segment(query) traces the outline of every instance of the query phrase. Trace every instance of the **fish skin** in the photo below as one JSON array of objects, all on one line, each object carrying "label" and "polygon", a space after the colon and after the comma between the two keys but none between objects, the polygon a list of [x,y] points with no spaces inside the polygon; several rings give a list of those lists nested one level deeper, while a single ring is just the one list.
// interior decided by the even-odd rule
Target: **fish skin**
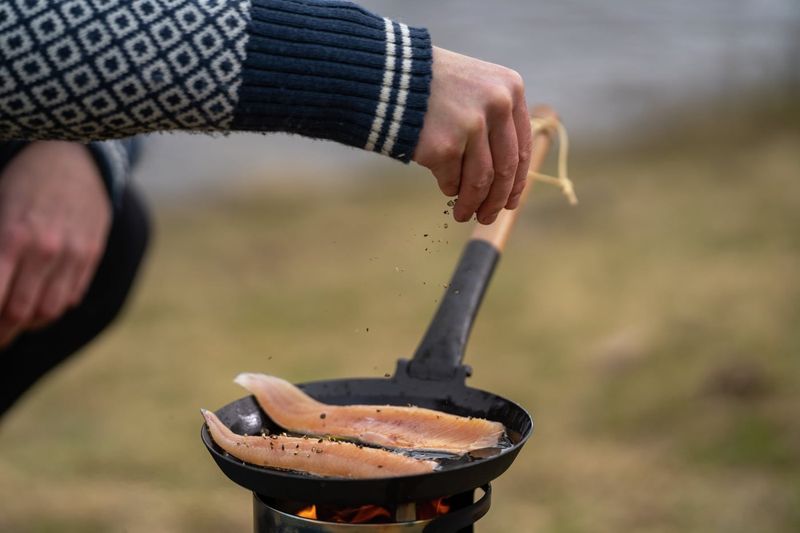
[{"label": "fish skin", "polygon": [[435,461],[417,459],[382,449],[363,447],[347,442],[294,437],[280,435],[268,436],[245,436],[234,433],[212,412],[200,409],[214,442],[231,455],[245,462],[259,466],[299,471],[321,476],[357,479],[394,477],[430,473],[439,466]]},{"label": "fish skin", "polygon": [[263,410],[279,425],[290,431],[304,434],[345,438],[389,448],[445,452],[460,455],[479,449],[497,446],[506,430],[501,423],[478,418],[468,418],[419,407],[368,405],[335,406],[322,403],[310,397],[294,385],[280,378],[263,374],[241,373],[233,381],[252,393]]}]

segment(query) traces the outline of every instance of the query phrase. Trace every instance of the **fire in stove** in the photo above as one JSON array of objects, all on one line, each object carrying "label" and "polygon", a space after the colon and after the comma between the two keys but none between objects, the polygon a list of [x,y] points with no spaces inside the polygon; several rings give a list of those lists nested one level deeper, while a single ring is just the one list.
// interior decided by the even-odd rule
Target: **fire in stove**
[{"label": "fire in stove", "polygon": [[[487,484],[479,489],[465,491],[452,496],[412,502],[353,505],[342,505],[325,502],[313,503],[267,498],[254,493],[255,533],[271,533],[289,531],[304,533],[364,533],[371,531],[382,533],[421,533],[425,531],[435,531],[441,533],[473,533],[475,523],[488,511],[491,501],[491,487]],[[476,499],[478,490],[484,494]]]},{"label": "fire in stove", "polygon": [[387,507],[372,505],[368,505],[345,507],[321,504],[320,505],[312,504],[304,507],[293,513],[298,516],[309,519],[335,523],[354,524],[368,524],[391,523],[401,519],[405,521],[412,520],[429,520],[447,514],[450,509],[450,505],[445,498],[438,498],[429,501],[399,505],[394,513]]}]

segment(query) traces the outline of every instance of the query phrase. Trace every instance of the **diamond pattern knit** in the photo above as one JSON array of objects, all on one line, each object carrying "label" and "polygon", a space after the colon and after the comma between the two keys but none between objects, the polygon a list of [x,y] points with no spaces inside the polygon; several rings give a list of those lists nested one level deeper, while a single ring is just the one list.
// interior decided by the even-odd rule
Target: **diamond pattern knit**
[{"label": "diamond pattern knit", "polygon": [[351,3],[337,0],[11,0],[0,3],[0,139],[58,139],[87,141],[123,137],[145,132],[179,130],[204,131],[285,131],[329,139],[380,152],[406,161],[412,156],[426,108],[430,82],[431,48],[427,32],[383,19]]},{"label": "diamond pattern knit", "polygon": [[198,129],[213,125],[223,130],[230,125],[246,42],[247,2],[146,0],[133,2],[124,0],[51,2],[30,0],[0,3],[0,28],[11,28],[0,36],[0,47],[5,53],[0,75],[3,84],[0,98],[4,135],[10,137],[36,138],[43,135],[71,139],[122,136],[153,130]]}]

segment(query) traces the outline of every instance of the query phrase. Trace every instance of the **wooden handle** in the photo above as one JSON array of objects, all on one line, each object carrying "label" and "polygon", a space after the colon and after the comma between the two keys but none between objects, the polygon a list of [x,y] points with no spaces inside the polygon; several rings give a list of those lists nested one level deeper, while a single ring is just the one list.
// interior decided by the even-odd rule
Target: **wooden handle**
[{"label": "wooden handle", "polygon": [[[471,240],[482,240],[488,242],[501,253],[521,209],[534,185],[534,180],[529,178],[526,186],[521,195],[518,207],[513,210],[502,209],[493,223],[488,225],[477,224],[471,235]],[[553,130],[549,128],[544,128],[533,131],[530,171],[537,172],[541,166],[551,145]],[[557,115],[553,109],[548,106],[537,106],[532,113],[535,118],[558,120]]]}]

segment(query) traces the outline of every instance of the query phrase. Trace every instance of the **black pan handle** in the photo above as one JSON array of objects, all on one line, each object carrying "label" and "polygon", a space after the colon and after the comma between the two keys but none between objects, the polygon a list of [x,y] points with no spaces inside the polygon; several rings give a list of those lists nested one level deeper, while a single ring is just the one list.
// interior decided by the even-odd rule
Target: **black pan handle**
[{"label": "black pan handle", "polygon": [[[436,313],[427,330],[407,370],[409,376],[419,379],[432,380],[444,380],[456,377],[460,368],[465,347],[476,316],[496,265],[500,257],[500,251],[484,240],[470,240],[465,248]],[[468,375],[469,369],[463,369],[463,374]]]},{"label": "black pan handle", "polygon": [[[503,209],[493,223],[487,226],[477,225],[465,248],[437,311],[411,361],[400,363],[398,375],[404,370],[407,376],[415,379],[443,381],[461,381],[470,374],[469,368],[462,365],[465,347],[477,313],[501,253],[519,212],[519,208],[511,211]],[[538,171],[549,149],[551,128],[543,128],[534,131],[530,170]],[[534,116],[554,122],[558,119],[554,111],[544,106],[534,110]],[[520,208],[532,187],[530,182],[523,192],[520,201]]]}]

